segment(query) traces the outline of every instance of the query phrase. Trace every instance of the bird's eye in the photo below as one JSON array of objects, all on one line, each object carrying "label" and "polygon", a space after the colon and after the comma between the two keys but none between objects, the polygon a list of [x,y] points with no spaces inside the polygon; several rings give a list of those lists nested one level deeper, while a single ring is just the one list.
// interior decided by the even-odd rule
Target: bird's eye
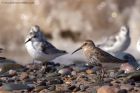
[{"label": "bird's eye", "polygon": [[83,44],[86,45],[87,45],[87,43]]},{"label": "bird's eye", "polygon": [[34,38],[38,36],[36,35],[33,36]]}]

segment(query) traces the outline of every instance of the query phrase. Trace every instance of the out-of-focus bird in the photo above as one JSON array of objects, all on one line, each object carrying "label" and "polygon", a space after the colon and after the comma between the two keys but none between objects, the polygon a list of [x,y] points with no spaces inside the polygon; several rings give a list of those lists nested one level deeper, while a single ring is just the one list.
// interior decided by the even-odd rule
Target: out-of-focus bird
[{"label": "out-of-focus bird", "polygon": [[110,53],[114,55],[117,55],[122,52],[126,50],[129,46],[131,42],[130,36],[130,32],[128,26],[122,26],[120,29],[119,33],[117,35],[108,37],[109,38],[106,38],[99,44],[96,46],[104,50],[105,51]]},{"label": "out-of-focus bird", "polygon": [[140,37],[137,42],[137,43],[136,47],[139,52],[140,52]]},{"label": "out-of-focus bird", "polygon": [[31,29],[29,33],[26,38],[25,42],[25,46],[28,52],[33,59],[36,60],[40,61],[44,63],[45,62],[50,61],[54,59],[59,56],[61,56],[67,53],[66,51],[62,50],[60,50],[55,47],[50,43],[48,42],[44,35],[40,30],[40,27],[36,25],[32,27],[31,28]]}]

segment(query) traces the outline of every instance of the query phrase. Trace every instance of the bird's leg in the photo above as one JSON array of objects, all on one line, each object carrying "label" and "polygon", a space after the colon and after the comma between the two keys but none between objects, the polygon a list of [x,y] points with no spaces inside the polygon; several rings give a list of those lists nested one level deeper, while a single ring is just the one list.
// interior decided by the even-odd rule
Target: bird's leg
[{"label": "bird's leg", "polygon": [[104,78],[105,72],[105,71],[102,65],[101,66],[101,77]]},{"label": "bird's leg", "polygon": [[35,60],[33,58],[32,64],[35,65]]}]

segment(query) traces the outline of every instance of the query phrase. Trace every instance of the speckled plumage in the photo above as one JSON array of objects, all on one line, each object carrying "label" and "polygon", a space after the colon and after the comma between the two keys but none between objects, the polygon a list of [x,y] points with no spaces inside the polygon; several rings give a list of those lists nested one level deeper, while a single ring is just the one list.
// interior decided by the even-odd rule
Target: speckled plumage
[{"label": "speckled plumage", "polygon": [[[92,43],[94,42],[90,40],[86,40],[82,46],[80,47],[83,51],[84,55],[85,55],[89,62],[93,62],[106,63],[117,63],[115,62],[120,63],[118,62],[122,63],[121,62],[123,63],[124,62],[126,62],[126,61],[119,59],[106,52],[99,48],[94,45],[96,44]],[[75,51],[73,53],[77,51],[78,50]],[[77,49],[79,50],[81,49]]]}]

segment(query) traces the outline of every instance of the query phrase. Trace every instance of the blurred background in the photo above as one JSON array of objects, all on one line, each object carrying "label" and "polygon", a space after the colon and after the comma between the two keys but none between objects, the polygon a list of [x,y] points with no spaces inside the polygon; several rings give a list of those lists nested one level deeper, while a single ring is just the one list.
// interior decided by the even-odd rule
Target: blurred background
[{"label": "blurred background", "polygon": [[[138,58],[140,54],[136,50],[136,43],[138,39],[140,36],[140,0],[29,0],[0,0],[0,47],[5,49],[4,53],[1,54],[1,56],[5,56],[8,58],[15,60],[20,63],[24,63],[31,62],[31,58],[28,54],[24,46],[24,40],[28,32],[32,25],[39,25],[42,31],[43,31],[50,42],[60,49],[64,49],[71,53],[71,52],[79,46],[80,46],[81,42],[86,39],[91,39],[95,42],[99,40],[104,37],[109,36],[113,34],[118,32],[121,26],[126,24],[128,25],[130,29],[130,33],[132,41],[130,46],[127,51],[127,52],[131,52],[136,58]],[[6,3],[11,1],[14,2],[29,2],[27,3]],[[63,59],[59,59],[60,62]]]}]

